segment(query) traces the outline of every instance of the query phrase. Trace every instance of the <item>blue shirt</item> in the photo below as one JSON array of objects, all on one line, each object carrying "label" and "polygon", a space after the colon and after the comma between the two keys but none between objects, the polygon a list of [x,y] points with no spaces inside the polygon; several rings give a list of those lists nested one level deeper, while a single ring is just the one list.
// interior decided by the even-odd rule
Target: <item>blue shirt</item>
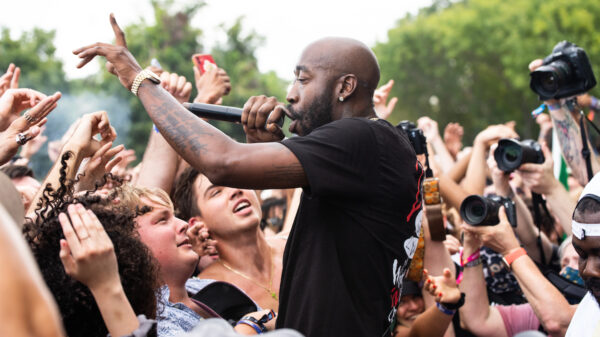
[{"label": "blue shirt", "polygon": [[[170,292],[168,287],[165,284],[160,290],[159,308],[157,315],[157,331],[159,337],[173,337],[182,333],[191,331],[203,318],[193,310],[182,303],[173,303],[169,301]],[[214,280],[191,278],[186,283],[186,290],[190,293],[194,294],[207,285],[215,281]]]}]

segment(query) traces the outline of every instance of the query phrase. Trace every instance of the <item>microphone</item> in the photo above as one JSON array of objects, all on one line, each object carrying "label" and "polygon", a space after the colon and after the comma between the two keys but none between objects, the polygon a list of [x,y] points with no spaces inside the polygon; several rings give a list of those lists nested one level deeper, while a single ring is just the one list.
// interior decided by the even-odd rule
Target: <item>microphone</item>
[{"label": "microphone", "polygon": [[[234,107],[210,104],[200,103],[187,103],[187,102],[182,105],[195,115],[199,117],[208,119],[228,122],[235,123],[241,123],[242,109]],[[284,118],[283,114],[282,117],[275,123],[281,127],[283,126]]]}]

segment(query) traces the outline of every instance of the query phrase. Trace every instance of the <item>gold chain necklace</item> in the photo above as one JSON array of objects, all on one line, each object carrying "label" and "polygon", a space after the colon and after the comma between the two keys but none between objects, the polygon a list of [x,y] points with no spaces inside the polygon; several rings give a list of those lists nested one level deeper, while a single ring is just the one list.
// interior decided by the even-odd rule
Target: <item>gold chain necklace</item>
[{"label": "gold chain necklace", "polygon": [[250,277],[239,271],[230,266],[220,259],[217,261],[229,270],[234,273],[245,278],[261,288],[268,292],[269,294],[274,300],[279,301],[276,292],[272,291],[272,287],[274,267],[274,262],[273,260],[270,246],[266,245],[269,247],[269,255],[271,258],[271,267],[270,274],[269,287],[267,288],[260,284]]}]

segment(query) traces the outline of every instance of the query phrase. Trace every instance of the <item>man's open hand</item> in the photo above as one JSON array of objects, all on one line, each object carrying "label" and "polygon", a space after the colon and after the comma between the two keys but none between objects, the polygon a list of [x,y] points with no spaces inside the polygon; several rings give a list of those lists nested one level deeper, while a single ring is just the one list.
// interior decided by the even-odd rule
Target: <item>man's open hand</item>
[{"label": "man's open hand", "polygon": [[73,53],[83,60],[76,67],[81,68],[91,61],[96,55],[104,56],[110,64],[107,68],[117,75],[122,85],[130,91],[134,80],[137,75],[142,69],[136,60],[127,48],[124,33],[118,25],[112,13],[110,15],[110,22],[114,32],[116,41],[115,45],[99,42],[74,50]]},{"label": "man's open hand", "polygon": [[192,89],[192,84],[188,82],[186,78],[175,73],[171,73],[163,71],[160,76],[161,82],[161,86],[171,94],[177,101],[181,103],[188,102],[190,98]]}]

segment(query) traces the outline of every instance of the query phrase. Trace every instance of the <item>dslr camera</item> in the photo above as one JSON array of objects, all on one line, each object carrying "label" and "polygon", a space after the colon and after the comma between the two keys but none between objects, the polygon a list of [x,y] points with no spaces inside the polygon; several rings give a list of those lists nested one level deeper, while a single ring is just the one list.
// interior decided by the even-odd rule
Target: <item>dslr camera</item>
[{"label": "dslr camera", "polygon": [[411,143],[416,154],[419,155],[426,153],[427,147],[426,139],[421,129],[417,128],[415,124],[407,120],[403,120],[396,127],[401,129],[405,131]]},{"label": "dslr camera", "polygon": [[521,141],[507,138],[504,138],[498,141],[498,146],[494,153],[494,157],[497,163],[499,169],[505,172],[512,172],[524,163],[534,163],[539,164],[543,163],[545,159],[540,144],[535,141],[530,139]]},{"label": "dslr camera", "polygon": [[460,207],[460,212],[461,216],[466,223],[473,226],[493,226],[499,224],[499,219],[498,212],[500,207],[504,206],[508,220],[512,227],[516,227],[517,225],[515,204],[511,199],[494,195],[488,197],[484,197],[477,195],[469,195],[463,202]]},{"label": "dslr camera", "polygon": [[552,54],[546,57],[543,61],[543,65],[530,73],[530,86],[533,91],[538,94],[540,100],[557,99],[578,95],[587,92],[596,85],[596,80],[594,75],[588,58],[584,50],[576,45],[567,41],[561,41],[553,49]]}]

